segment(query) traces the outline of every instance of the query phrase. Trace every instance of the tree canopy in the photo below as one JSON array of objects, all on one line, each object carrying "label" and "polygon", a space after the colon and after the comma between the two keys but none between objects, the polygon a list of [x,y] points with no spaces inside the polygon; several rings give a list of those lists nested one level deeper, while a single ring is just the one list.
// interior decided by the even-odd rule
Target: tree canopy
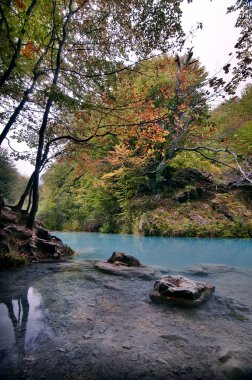
[{"label": "tree canopy", "polygon": [[[188,142],[193,140],[193,130],[205,121],[208,112],[206,103],[207,93],[203,88],[207,80],[206,73],[193,59],[191,49],[184,55],[178,54],[175,60],[171,57],[169,63],[151,59],[154,55],[167,53],[172,49],[179,52],[185,44],[185,37],[181,25],[181,0],[164,1],[138,0],[120,1],[90,0],[54,0],[46,3],[41,0],[0,0],[0,69],[1,127],[0,144],[10,137],[28,144],[29,150],[26,155],[12,154],[34,162],[35,169],[17,206],[21,208],[29,193],[32,199],[26,226],[32,227],[38,207],[40,173],[49,161],[62,155],[70,156],[77,145],[84,144],[89,151],[93,145],[97,146],[101,137],[110,142],[104,144],[108,153],[111,145],[116,144],[115,154],[122,145],[126,151],[146,163],[146,156],[150,155],[147,167],[155,168],[157,182],[161,180],[168,161],[182,149],[190,149]],[[232,79],[227,84],[223,78],[212,78],[209,84],[216,90],[222,86],[227,93],[232,94],[240,81],[251,77],[251,22],[251,7],[247,1],[237,0],[227,11],[238,11],[237,27],[241,27],[241,33],[236,45],[237,64],[233,69]],[[99,147],[92,155],[104,156]],[[236,155],[237,165],[243,170]],[[229,66],[224,68],[224,73],[230,70]],[[196,153],[200,149],[193,146]],[[149,76],[150,70],[152,78],[145,79]]]}]

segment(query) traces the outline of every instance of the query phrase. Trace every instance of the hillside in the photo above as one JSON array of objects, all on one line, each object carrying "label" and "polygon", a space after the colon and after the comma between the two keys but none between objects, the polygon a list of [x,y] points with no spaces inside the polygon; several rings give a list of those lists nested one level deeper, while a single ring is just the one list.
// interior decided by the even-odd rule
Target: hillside
[{"label": "hillside", "polygon": [[128,129],[122,134],[116,137],[109,136],[99,141],[95,141],[84,147],[80,146],[74,150],[70,150],[65,158],[55,162],[43,176],[39,216],[51,230],[72,230],[169,236],[236,237],[252,237],[252,195],[251,144],[252,86],[248,86],[240,98],[236,97],[224,102],[209,113],[206,119],[190,118],[191,122],[190,128],[175,127],[177,118],[171,120],[173,127],[169,123],[160,136],[160,126],[156,125],[151,131],[145,126],[137,130]]}]

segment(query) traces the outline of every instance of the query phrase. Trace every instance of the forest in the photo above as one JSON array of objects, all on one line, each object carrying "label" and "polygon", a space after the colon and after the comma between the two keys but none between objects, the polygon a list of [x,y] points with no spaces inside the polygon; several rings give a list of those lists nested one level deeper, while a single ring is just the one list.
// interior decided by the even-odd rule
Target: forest
[{"label": "forest", "polygon": [[[103,139],[101,144],[97,140],[87,147],[68,152],[69,156],[52,164],[42,177],[41,200],[38,216],[53,230],[71,230],[103,232],[130,233],[141,235],[184,236],[248,237],[252,235],[251,212],[251,197],[249,160],[252,144],[251,126],[252,87],[248,86],[241,97],[224,102],[212,111],[208,110],[204,102],[200,114],[187,116],[186,122],[191,122],[187,130],[183,129],[180,137],[176,131],[169,131],[164,135],[159,123],[154,126],[127,130],[120,137]],[[156,96],[156,87],[150,84],[151,88],[147,87],[146,91],[151,93],[151,100],[144,107],[143,114],[145,118],[152,118],[153,113],[166,111],[160,110],[163,100],[160,95]],[[248,181],[244,180],[234,164],[234,156],[229,152],[235,152],[235,160],[237,156],[247,157],[245,168]],[[166,152],[167,162],[160,175],[157,169]],[[167,90],[167,84],[163,84],[161,95]],[[203,146],[200,151],[189,146]],[[146,78],[141,78],[140,84],[142,93],[142,82]],[[133,84],[140,83],[135,79]],[[171,64],[169,58],[168,69]],[[160,92],[160,83],[157,84]]]},{"label": "forest", "polygon": [[[252,285],[252,46],[252,0],[0,0],[0,380],[252,380]],[[203,42],[208,52],[213,52],[214,71],[197,49],[197,34],[204,33],[210,19],[212,32]],[[183,16],[194,22],[196,12],[199,21],[188,30]],[[29,177],[17,170],[32,167]],[[231,34],[227,19],[232,21]]]},{"label": "forest", "polygon": [[[236,96],[236,89],[244,81],[249,82],[252,73],[251,10],[250,1],[236,0],[226,11],[237,15],[236,27],[241,31],[234,49],[235,60],[226,64],[218,75],[210,78],[203,65],[193,53],[193,48],[186,45],[186,37],[181,24],[181,1],[130,0],[126,2],[55,0],[46,4],[40,0],[0,0],[0,32],[1,44],[0,61],[1,133],[0,137],[1,157],[0,191],[4,202],[14,210],[23,210],[27,228],[33,228],[36,216],[51,230],[91,231],[170,236],[238,236],[247,237],[252,235],[251,212],[251,187],[252,181],[251,158],[251,114],[252,86],[247,84],[240,96]],[[22,178],[13,167],[13,159],[24,159],[34,164],[34,171],[30,178]],[[28,149],[21,153],[13,148],[13,141],[26,144]],[[217,98],[223,101],[214,105]]]}]

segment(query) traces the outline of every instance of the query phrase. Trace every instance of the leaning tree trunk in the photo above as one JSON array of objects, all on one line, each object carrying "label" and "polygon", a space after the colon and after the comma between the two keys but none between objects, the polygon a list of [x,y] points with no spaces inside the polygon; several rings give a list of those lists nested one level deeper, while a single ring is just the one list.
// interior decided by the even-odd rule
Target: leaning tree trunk
[{"label": "leaning tree trunk", "polygon": [[36,160],[35,169],[33,173],[32,190],[32,206],[29,214],[27,218],[26,226],[29,228],[33,228],[33,226],[38,208],[39,200],[39,176],[41,167],[43,162],[42,159],[44,143],[44,137],[48,121],[48,119],[50,111],[52,104],[52,100],[50,97],[47,102],[45,110],[41,127],[39,133],[39,141]]},{"label": "leaning tree trunk", "polygon": [[[43,154],[45,134],[47,126],[49,116],[53,101],[50,95],[46,104],[42,123],[39,132],[39,140],[37,152],[36,161],[33,180],[32,193],[32,206],[29,214],[27,218],[26,226],[29,228],[33,228],[34,223],[39,203],[39,174],[44,162],[43,158]],[[52,86],[56,87],[58,82],[61,66],[63,48],[65,44],[67,36],[67,27],[69,23],[74,12],[72,9],[73,0],[69,0],[69,11],[63,25],[62,30],[62,38],[59,43],[56,60],[56,66],[53,79]]]},{"label": "leaning tree trunk", "polygon": [[10,130],[12,126],[15,122],[17,118],[22,110],[28,99],[30,94],[32,93],[34,88],[37,81],[38,75],[34,75],[33,81],[31,85],[28,89],[24,91],[23,97],[19,104],[14,111],[9,120],[2,131],[0,135],[0,146]]},{"label": "leaning tree trunk", "polygon": [[28,182],[25,190],[21,196],[18,202],[13,208],[15,210],[21,210],[23,206],[26,199],[30,193],[32,188],[34,175],[34,172],[33,172]]},{"label": "leaning tree trunk", "polygon": [[42,62],[47,54],[50,47],[54,40],[54,35],[52,34],[51,38],[40,57],[39,58],[36,63],[33,70],[33,76],[32,81],[29,87],[23,92],[23,96],[20,102],[9,119],[2,131],[0,135],[0,146],[12,127],[20,113],[29,99],[29,96],[32,94],[35,87],[40,76],[43,75],[43,71],[39,70],[39,68]]}]

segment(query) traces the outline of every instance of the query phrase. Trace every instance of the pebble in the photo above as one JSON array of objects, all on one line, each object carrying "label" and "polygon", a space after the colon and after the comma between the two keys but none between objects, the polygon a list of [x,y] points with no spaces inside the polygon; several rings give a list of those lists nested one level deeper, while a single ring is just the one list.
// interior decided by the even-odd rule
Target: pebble
[{"label": "pebble", "polygon": [[166,340],[171,341],[179,341],[188,342],[188,340],[184,337],[180,335],[172,334],[163,334],[161,335],[160,336],[160,337]]},{"label": "pebble", "polygon": [[231,357],[231,354],[228,350],[225,354],[221,355],[218,359],[221,363],[224,363],[228,361]]},{"label": "pebble", "polygon": [[127,344],[124,344],[122,347],[122,348],[130,350],[131,348],[131,346]]},{"label": "pebble", "polygon": [[168,362],[165,360],[161,358],[157,358],[156,361],[160,363],[164,364],[168,366]]},{"label": "pebble", "polygon": [[100,353],[98,350],[94,349],[92,350],[93,356],[98,357]]},{"label": "pebble", "polygon": [[83,338],[86,339],[90,339],[90,335],[83,335]]},{"label": "pebble", "polygon": [[28,357],[26,357],[25,360],[29,362],[32,362],[36,360],[36,357],[32,356]]}]

